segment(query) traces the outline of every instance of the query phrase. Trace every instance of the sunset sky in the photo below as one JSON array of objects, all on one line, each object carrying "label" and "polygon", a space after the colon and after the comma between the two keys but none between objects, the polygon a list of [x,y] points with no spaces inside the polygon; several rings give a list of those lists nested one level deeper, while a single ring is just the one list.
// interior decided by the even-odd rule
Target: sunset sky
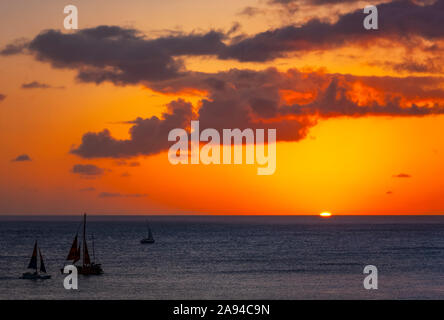
[{"label": "sunset sky", "polygon": [[[444,0],[422,1],[286,0],[126,0],[61,1],[7,0],[0,4],[0,214],[77,214],[85,211],[94,214],[317,214],[326,211],[336,214],[444,214]],[[168,160],[168,130],[188,127],[191,120],[199,120],[202,128],[277,128],[276,172],[269,176],[257,175],[257,165],[172,165]],[[77,5],[79,13],[79,30],[65,30],[63,7],[69,4]],[[369,4],[378,5],[379,30],[365,30],[363,8]]]}]

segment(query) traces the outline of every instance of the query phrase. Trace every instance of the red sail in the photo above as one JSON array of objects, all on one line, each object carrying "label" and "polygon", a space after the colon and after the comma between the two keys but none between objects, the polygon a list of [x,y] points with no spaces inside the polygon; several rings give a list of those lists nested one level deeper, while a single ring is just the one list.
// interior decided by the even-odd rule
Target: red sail
[{"label": "red sail", "polygon": [[[78,255],[79,257],[78,248],[78,243],[77,245],[78,240],[78,236],[76,235],[71,247],[71,248],[67,257],[66,260],[75,260]],[[78,260],[77,258],[76,262]]]},{"label": "red sail", "polygon": [[74,256],[73,263],[74,263],[80,260],[81,256],[81,249],[80,242],[79,242],[75,257]]}]

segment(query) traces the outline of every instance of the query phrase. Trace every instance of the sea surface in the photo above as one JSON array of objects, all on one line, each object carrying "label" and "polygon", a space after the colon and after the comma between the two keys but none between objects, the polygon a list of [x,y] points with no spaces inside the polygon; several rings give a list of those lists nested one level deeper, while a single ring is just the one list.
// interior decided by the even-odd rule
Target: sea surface
[{"label": "sea surface", "polygon": [[[352,216],[334,216],[327,219],[313,216],[164,216],[131,217],[119,216],[88,216],[87,230],[90,254],[92,255],[92,235],[94,235],[95,259],[102,264],[105,273],[100,276],[79,276],[79,290],[66,290],[63,286],[64,276],[60,271],[81,221],[81,216],[71,217],[4,217],[0,218],[0,299],[444,299],[444,216]],[[36,238],[39,242],[51,279],[43,281],[18,279],[26,269]],[[363,285],[365,265],[375,265],[378,270],[378,290],[366,290]],[[143,245],[139,242],[146,234],[145,219],[148,219],[156,241],[153,245]]]}]

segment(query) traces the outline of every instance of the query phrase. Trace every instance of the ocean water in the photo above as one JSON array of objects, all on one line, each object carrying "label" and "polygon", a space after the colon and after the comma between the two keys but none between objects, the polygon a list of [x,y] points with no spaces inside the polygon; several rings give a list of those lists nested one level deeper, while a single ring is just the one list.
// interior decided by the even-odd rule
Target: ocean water
[{"label": "ocean water", "polygon": [[[63,276],[60,271],[82,217],[0,217],[0,299],[444,299],[444,217],[437,216],[391,217],[337,216],[327,219],[305,216],[280,217],[262,216],[213,216],[88,217],[88,240],[94,234],[96,260],[102,264],[105,273],[100,276],[79,276],[79,290],[66,290],[63,286]],[[29,261],[35,239],[38,239],[51,279],[45,281],[19,280]],[[378,290],[364,290],[364,265],[375,265],[378,269]],[[156,241],[154,245],[143,245],[138,242],[146,235],[145,218],[149,219]],[[90,240],[89,251],[92,256],[92,245]]]}]

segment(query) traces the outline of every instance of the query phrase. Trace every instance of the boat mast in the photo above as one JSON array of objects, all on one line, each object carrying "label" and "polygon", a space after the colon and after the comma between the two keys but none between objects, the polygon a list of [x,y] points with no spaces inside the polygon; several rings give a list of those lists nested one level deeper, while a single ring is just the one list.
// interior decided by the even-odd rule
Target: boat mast
[{"label": "boat mast", "polygon": [[86,213],[84,213],[83,231],[83,258],[82,256],[83,265],[85,265],[86,246]]}]

